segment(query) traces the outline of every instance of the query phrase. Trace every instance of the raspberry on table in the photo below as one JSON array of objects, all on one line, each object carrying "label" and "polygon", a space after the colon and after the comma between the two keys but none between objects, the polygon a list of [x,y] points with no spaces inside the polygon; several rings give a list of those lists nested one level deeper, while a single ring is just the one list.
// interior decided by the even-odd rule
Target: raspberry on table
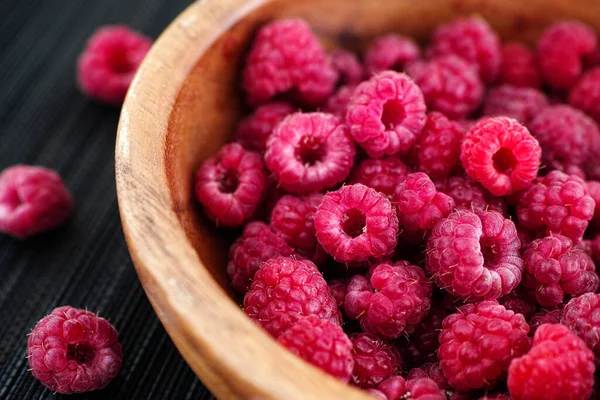
[{"label": "raspberry on table", "polygon": [[408,64],[420,58],[420,49],[416,42],[411,38],[396,34],[388,34],[375,39],[366,50],[364,57],[364,62],[367,73],[371,75],[388,70],[392,70],[402,72]]},{"label": "raspberry on table", "polygon": [[342,49],[335,49],[330,55],[332,68],[337,71],[339,77],[337,82],[346,85],[354,85],[359,83],[363,80],[365,73],[363,67],[355,53]]},{"label": "raspberry on table", "polygon": [[528,126],[529,122],[545,108],[549,105],[548,100],[544,94],[537,89],[524,87],[518,87],[507,85],[500,85],[489,90],[485,99],[484,104],[483,115],[490,116],[503,116],[515,119],[521,123]]},{"label": "raspberry on table", "polygon": [[122,347],[118,341],[116,328],[107,321],[90,312],[68,306],[63,306],[55,309],[48,315],[40,320],[30,334],[27,343],[27,356],[32,375],[51,390],[62,394],[83,393],[103,388],[118,375],[122,365]]},{"label": "raspberry on table", "polygon": [[348,382],[353,371],[354,363],[352,352],[352,343],[340,326],[329,321],[322,319],[315,315],[308,315],[300,319],[277,338],[278,342],[299,357],[343,382]]},{"label": "raspberry on table", "polygon": [[266,150],[266,144],[267,140],[275,128],[287,115],[292,114],[295,110],[289,103],[278,101],[265,104],[255,109],[250,115],[240,122],[235,133],[235,141],[239,142],[245,148],[251,151],[262,153]]},{"label": "raspberry on table", "polygon": [[528,320],[530,327],[530,337],[534,335],[538,328],[544,324],[556,324],[560,323],[562,316],[563,309],[561,303],[558,307],[554,308],[544,308],[537,312]]},{"label": "raspberry on table", "polygon": [[502,45],[501,49],[503,62],[500,74],[500,83],[517,87],[521,87],[540,88],[542,84],[540,72],[536,56],[531,50],[521,43],[509,42]]},{"label": "raspberry on table", "polygon": [[73,206],[73,201],[71,195],[58,174],[54,171],[43,167],[24,165],[16,165],[6,169],[0,173],[0,233],[4,233],[19,239],[24,239],[31,236],[54,229],[64,223],[71,213]]},{"label": "raspberry on table", "polygon": [[330,114],[316,112],[312,113],[294,113],[285,118],[275,129],[267,142],[267,150],[264,157],[266,165],[282,188],[292,193],[300,194],[321,191],[332,188],[345,180],[349,174],[354,162],[355,146],[348,129],[342,120]]},{"label": "raspberry on table", "polygon": [[409,167],[398,157],[393,156],[380,159],[372,159],[368,158],[361,161],[355,166],[348,179],[348,183],[355,184],[360,183],[386,195],[391,198],[396,187],[403,182],[409,172]]},{"label": "raspberry on table", "polygon": [[343,186],[337,191],[327,192],[313,217],[317,240],[330,255],[337,261],[343,263],[360,263],[385,257],[392,254],[397,243],[398,227],[398,220],[396,212],[389,199],[383,194],[361,184]]},{"label": "raspberry on table", "polygon": [[402,360],[397,349],[389,343],[370,333],[358,333],[350,336],[353,345],[354,369],[350,381],[354,385],[363,388],[372,388],[376,387],[384,380],[399,373],[402,368]]},{"label": "raspberry on table", "polygon": [[600,67],[595,67],[585,72],[569,91],[568,100],[569,104],[583,111],[595,120],[595,121],[600,123],[600,105],[598,104],[600,101]]},{"label": "raspberry on table", "polygon": [[467,176],[461,174],[448,177],[443,181],[436,182],[437,190],[448,195],[454,200],[456,209],[462,209],[475,212],[480,211],[497,211],[503,215],[507,216],[507,205],[503,198],[494,196],[479,184]]},{"label": "raspberry on table", "polygon": [[318,39],[305,21],[298,19],[283,19],[264,25],[257,33],[246,61],[242,76],[242,86],[246,93],[247,102],[253,107],[267,102],[277,97],[282,98],[298,106],[315,107],[323,104],[332,93],[338,76]]},{"label": "raspberry on table", "polygon": [[145,36],[125,26],[104,26],[96,31],[88,41],[85,48],[79,57],[77,65],[77,78],[81,90],[90,97],[109,104],[120,105],[123,101],[128,89],[139,66],[152,45],[152,41]]},{"label": "raspberry on table", "polygon": [[419,378],[406,380],[400,376],[394,376],[387,379],[380,384],[377,389],[369,389],[368,392],[377,399],[386,400],[447,400],[444,394],[432,379],[426,378]]},{"label": "raspberry on table", "polygon": [[560,322],[585,341],[588,347],[595,353],[596,357],[600,357],[600,294],[590,293],[586,293],[578,297],[575,297],[566,304],[563,310]]},{"label": "raspberry on table", "polygon": [[332,114],[341,119],[344,120],[347,112],[347,108],[351,97],[356,87],[355,85],[343,85],[331,96],[328,99],[323,108],[324,112]]},{"label": "raspberry on table", "polygon": [[402,154],[407,153],[415,142],[425,123],[426,117],[426,108],[422,93],[418,86],[405,74],[392,71],[385,71],[374,76],[357,86],[347,107],[346,122],[354,139],[367,153],[371,158],[381,158],[386,155]]},{"label": "raspberry on table", "polygon": [[267,177],[260,154],[246,150],[239,143],[231,143],[223,146],[216,155],[204,161],[196,172],[195,181],[195,192],[196,198],[202,205],[205,212],[218,226],[235,227],[240,226],[253,217],[262,199],[266,184]]},{"label": "raspberry on table", "polygon": [[467,174],[473,179],[480,183],[495,196],[504,196],[526,188],[533,182],[538,172],[542,152],[538,142],[525,127],[512,118],[502,117],[482,119],[468,132],[461,146],[461,162]]},{"label": "raspberry on table", "polygon": [[508,376],[508,389],[513,400],[555,400],[564,399],[566,394],[571,399],[579,399],[584,400],[590,398],[593,389],[595,368],[594,355],[584,342],[563,325],[559,324],[543,324],[535,333],[531,350],[523,356],[513,360],[510,366]]},{"label": "raspberry on table", "polygon": [[342,310],[344,309],[344,302],[349,282],[349,278],[340,278],[338,279],[328,280],[328,287],[331,294],[336,301],[338,307]]}]

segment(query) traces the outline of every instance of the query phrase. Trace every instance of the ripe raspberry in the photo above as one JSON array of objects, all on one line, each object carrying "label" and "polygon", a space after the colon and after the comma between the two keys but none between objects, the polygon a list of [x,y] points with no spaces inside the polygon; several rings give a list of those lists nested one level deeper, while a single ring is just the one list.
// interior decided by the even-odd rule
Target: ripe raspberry
[{"label": "ripe raspberry", "polygon": [[0,173],[0,233],[5,233],[20,239],[24,239],[33,235],[51,230],[61,225],[70,215],[73,205],[72,197],[60,177],[55,171],[41,167],[22,165],[16,165],[6,169]]},{"label": "ripe raspberry", "polygon": [[354,363],[352,352],[352,343],[341,327],[327,320],[321,319],[315,315],[310,315],[301,318],[293,325],[279,336],[277,341],[293,353],[318,368],[344,382],[348,382],[353,371]]},{"label": "ripe raspberry", "polygon": [[80,88],[86,95],[103,102],[119,106],[123,101],[136,71],[152,45],[152,41],[143,35],[124,26],[105,26],[96,31],[88,41],[85,48],[79,57],[77,67],[77,77]]},{"label": "ripe raspberry", "polygon": [[497,381],[505,378],[511,360],[524,354],[529,350],[532,341],[527,335],[529,328],[523,316],[507,310],[495,301],[484,301],[477,304],[469,304],[459,307],[458,312],[447,317],[443,322],[442,330],[439,337],[440,345],[438,352],[441,367],[450,385],[460,391],[492,387]]},{"label": "ripe raspberry", "polygon": [[600,235],[597,235],[596,237],[591,240],[590,241],[590,249],[589,254],[595,262],[600,264]]},{"label": "ripe raspberry", "polygon": [[542,76],[546,82],[555,89],[565,90],[573,86],[583,71],[586,58],[594,57],[597,50],[596,34],[592,28],[578,21],[563,21],[552,25],[544,31],[538,41],[537,49]]},{"label": "ripe raspberry", "polygon": [[539,69],[536,57],[532,51],[521,43],[511,43],[505,43],[502,47],[502,55],[503,63],[500,75],[500,83],[520,87],[540,88],[542,83]]},{"label": "ripe raspberry", "polygon": [[394,376],[387,379],[380,384],[377,389],[369,389],[368,392],[376,398],[384,400],[444,400],[447,398],[433,380],[426,378],[421,378],[406,380],[400,376]]},{"label": "ripe raspberry", "polygon": [[332,68],[337,71],[339,77],[338,82],[345,85],[352,85],[360,83],[364,79],[365,73],[363,67],[355,54],[349,51],[342,49],[336,49],[330,54]]},{"label": "ripe raspberry", "polygon": [[588,144],[590,153],[588,161],[582,168],[585,174],[585,177],[581,177],[584,179],[595,180],[600,180],[600,165],[597,161],[600,157],[600,142],[593,142]]},{"label": "ripe raspberry", "polygon": [[222,147],[216,155],[204,161],[196,173],[195,182],[195,191],[196,199],[203,205],[205,213],[220,226],[228,226],[232,227],[239,226],[253,217],[262,199],[267,177],[262,160],[258,153],[247,151],[239,143],[231,143]]},{"label": "ripe raspberry", "polygon": [[349,336],[353,344],[354,368],[350,381],[352,384],[362,388],[370,388],[377,387],[384,380],[401,372],[402,360],[397,349],[387,342],[374,335],[367,333],[359,333]]},{"label": "ripe raspberry", "polygon": [[478,183],[467,176],[463,175],[457,175],[449,177],[445,180],[438,183],[437,190],[448,195],[454,200],[456,209],[462,209],[475,212],[480,211],[498,211],[503,215],[507,215],[507,207],[505,202],[502,198],[493,196]]},{"label": "ripe raspberry", "polygon": [[507,394],[502,394],[496,393],[498,394],[489,394],[479,398],[479,400],[512,400],[510,396]]},{"label": "ripe raspberry", "polygon": [[396,187],[405,179],[409,172],[408,167],[397,157],[389,157],[381,159],[370,159],[368,158],[363,160],[355,166],[347,182],[354,184],[360,183],[376,190],[384,194],[390,198],[393,194]]},{"label": "ripe raspberry", "polygon": [[479,182],[495,196],[501,196],[508,195],[528,187],[537,175],[542,151],[539,144],[526,128],[513,119],[504,117],[497,117],[484,119],[476,124],[467,134],[461,146],[461,162],[467,174],[473,179]]},{"label": "ripe raspberry", "polygon": [[598,229],[600,226],[600,181],[588,181],[586,182],[588,190],[588,193],[595,203],[594,214],[590,222],[590,226],[593,225],[593,228]]},{"label": "ripe raspberry", "polygon": [[343,85],[328,99],[323,108],[324,112],[332,114],[341,119],[344,120],[346,115],[348,105],[351,97],[356,87],[355,85]]},{"label": "ripe raspberry", "polygon": [[454,55],[447,55],[434,58],[427,62],[416,62],[408,65],[408,73],[420,88],[422,92],[429,111],[439,111],[451,119],[461,119],[466,118],[476,110],[482,100],[484,87],[473,65]]},{"label": "ripe raspberry", "polygon": [[391,264],[380,264],[373,269],[369,279],[360,275],[355,275],[350,281],[344,305],[347,316],[352,319],[359,319],[362,329],[366,332],[377,334],[384,338],[394,339],[400,337],[404,331],[411,332],[419,322],[423,319],[430,307],[432,291],[431,283],[426,278],[423,270],[404,261]]},{"label": "ripe raspberry", "polygon": [[255,274],[265,261],[282,256],[289,256],[294,254],[294,250],[288,246],[284,240],[271,230],[269,226],[261,222],[254,221],[249,223],[245,226],[242,234],[233,244],[229,250],[229,261],[227,267],[227,273],[231,277],[233,289],[244,295],[248,290]]},{"label": "ripe raspberry", "polygon": [[442,326],[442,321],[449,313],[439,305],[435,307],[432,307],[421,322],[417,324],[412,335],[402,347],[410,347],[411,357],[408,357],[410,362],[414,365],[421,365],[425,363],[431,363],[437,361],[437,350],[439,346],[438,336]]},{"label": "ripe raspberry", "polygon": [[392,71],[385,71],[358,85],[351,97],[346,116],[346,122],[350,128],[350,132],[359,145],[363,147],[369,156],[373,158],[380,158],[384,156],[407,152],[415,142],[425,123],[426,117],[426,106],[421,91],[415,83],[405,74]]},{"label": "ripe raspberry", "polygon": [[323,113],[295,113],[285,118],[276,128],[267,141],[267,150],[264,157],[266,165],[282,188],[292,193],[307,193],[321,191],[331,188],[344,181],[349,174],[354,162],[355,150],[354,143],[345,124],[335,116]]},{"label": "ripe raspberry", "polygon": [[[452,388],[449,385],[447,380],[444,375],[439,362],[433,363],[424,363],[421,367],[410,370],[406,378],[409,380],[424,378],[428,378],[434,381],[440,389],[444,390]],[[440,332],[441,330],[441,324],[440,326]]]},{"label": "ripe raspberry", "polygon": [[364,60],[366,71],[370,75],[389,70],[393,70],[401,72],[405,69],[406,65],[420,58],[420,49],[416,42],[411,38],[395,34],[388,34],[375,39],[368,48],[364,56]]},{"label": "ripe raspberry", "polygon": [[315,265],[309,260],[297,260],[287,257],[280,257],[266,261],[256,273],[250,289],[244,297],[244,312],[259,325],[276,338],[292,326],[303,316],[315,315],[321,319],[329,321],[337,325],[341,324],[341,316],[334,299],[329,292],[327,284]]},{"label": "ripe raspberry", "polygon": [[349,278],[339,278],[341,279],[328,280],[328,287],[331,294],[336,301],[338,307],[342,310],[344,309],[344,300],[346,295],[349,282]]},{"label": "ripe raspberry", "polygon": [[477,66],[481,79],[486,83],[491,83],[497,80],[501,69],[502,61],[502,55],[499,37],[492,29],[485,20],[475,17],[469,18],[457,19],[436,29],[433,34],[431,47],[428,50],[428,55],[433,56],[447,55],[450,54],[456,55]]},{"label": "ripe raspberry", "polygon": [[68,306],[63,306],[55,309],[48,315],[40,320],[30,334],[27,344],[27,356],[32,375],[51,390],[63,394],[80,393],[87,392],[103,388],[118,375],[122,364],[122,348],[117,338],[117,332],[113,326],[104,319],[90,312]]},{"label": "ripe raspberry", "polygon": [[600,107],[598,104],[600,101],[600,67],[596,67],[585,72],[570,90],[568,100],[571,105],[583,111],[593,118],[596,122],[600,122]]},{"label": "ripe raspberry", "polygon": [[526,299],[524,295],[520,293],[519,287],[507,295],[500,298],[498,302],[506,308],[506,309],[523,315],[525,319],[529,321],[537,311],[537,306],[536,308],[535,302],[531,302]]},{"label": "ripe raspberry", "polygon": [[483,115],[492,116],[503,116],[515,119],[526,126],[541,111],[549,105],[548,101],[545,95],[541,92],[535,89],[531,88],[516,87],[507,85],[503,85],[490,89],[484,102],[484,106]]},{"label": "ripe raspberry", "polygon": [[561,308],[562,304],[556,308],[546,309],[542,309],[536,313],[529,319],[530,331],[530,336],[533,337],[538,328],[544,324],[557,324],[561,321],[563,309]]},{"label": "ripe raspberry", "polygon": [[595,353],[596,357],[600,357],[600,294],[587,293],[572,299],[564,308],[560,322],[567,327],[578,336],[585,341],[588,347]]},{"label": "ripe raspberry", "polygon": [[325,195],[314,216],[314,224],[318,241],[323,247],[336,261],[344,263],[359,263],[388,256],[392,254],[397,243],[398,227],[398,219],[394,208],[387,197],[383,194],[361,184],[343,186],[338,191],[329,192]]},{"label": "ripe raspberry", "polygon": [[266,141],[278,124],[288,115],[294,112],[294,108],[288,103],[279,101],[265,104],[255,109],[251,115],[242,120],[238,126],[235,136],[235,140],[241,144],[245,148],[251,151],[262,153],[266,150]]},{"label": "ripe raspberry", "polygon": [[531,350],[525,355],[512,361],[509,369],[508,380],[508,388],[513,400],[534,400],[587,399],[591,396],[593,388],[595,366],[593,353],[586,347],[585,343],[561,324],[544,324],[535,333]]}]

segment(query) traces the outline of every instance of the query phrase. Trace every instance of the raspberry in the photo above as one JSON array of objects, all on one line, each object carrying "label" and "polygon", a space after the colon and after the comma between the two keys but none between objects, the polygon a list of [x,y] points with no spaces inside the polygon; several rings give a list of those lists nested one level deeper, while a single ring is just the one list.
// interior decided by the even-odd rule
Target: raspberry
[{"label": "raspberry", "polygon": [[461,57],[477,66],[481,79],[486,83],[491,83],[497,80],[501,69],[502,61],[502,56],[499,37],[492,29],[485,20],[475,17],[469,18],[457,19],[436,29],[433,34],[431,47],[427,50],[430,56],[435,56],[453,54]]},{"label": "raspberry", "polygon": [[439,56],[427,62],[416,62],[409,65],[408,72],[423,93],[429,111],[438,111],[452,119],[461,119],[466,118],[476,110],[482,100],[484,87],[480,80],[475,67],[456,55]]},{"label": "raspberry", "polygon": [[310,315],[301,318],[293,325],[278,337],[277,341],[290,351],[316,367],[344,382],[348,382],[353,371],[354,361],[352,354],[352,343],[341,327],[327,320],[321,319],[315,315]]},{"label": "raspberry", "polygon": [[571,300],[564,308],[560,322],[585,341],[589,348],[594,351],[596,357],[600,356],[600,294],[587,293]]},{"label": "raspberry", "polygon": [[430,307],[432,291],[431,283],[426,278],[423,270],[404,261],[391,264],[380,264],[373,269],[369,279],[360,275],[355,275],[350,281],[344,304],[346,314],[349,318],[359,320],[362,328],[366,332],[377,334],[384,338],[394,339],[400,337],[404,331],[411,332],[419,322],[423,319]]},{"label": "raspberry", "polygon": [[368,333],[358,333],[350,336],[353,346],[354,368],[350,382],[355,385],[362,388],[370,388],[377,387],[384,380],[398,373],[401,369],[402,361],[399,353],[392,345],[376,336]]},{"label": "raspberry", "polygon": [[355,85],[343,85],[329,98],[324,106],[323,111],[332,114],[341,119],[345,119],[346,114],[348,105],[351,97],[356,87]]},{"label": "raspberry", "polygon": [[508,380],[508,388],[513,400],[534,400],[587,399],[592,395],[595,368],[593,352],[588,349],[583,341],[561,324],[544,324],[535,333],[531,350],[525,355],[512,361],[509,369]]},{"label": "raspberry", "polygon": [[350,128],[350,132],[359,145],[363,147],[369,156],[373,158],[380,158],[384,156],[407,152],[415,142],[425,123],[426,117],[426,106],[421,91],[415,83],[405,74],[392,71],[385,71],[358,85],[353,94],[348,105],[346,121]]},{"label": "raspberry", "polygon": [[124,26],[105,26],[96,31],[88,41],[84,50],[78,59],[77,70],[78,83],[82,91],[90,97],[109,104],[120,105],[123,101],[136,71],[152,45],[152,41],[143,35]]},{"label": "raspberry", "polygon": [[495,196],[501,196],[508,195],[528,187],[537,175],[541,156],[541,149],[539,144],[526,128],[513,119],[504,117],[497,117],[484,119],[471,128],[461,146],[461,162],[467,174],[473,179],[479,182]]},{"label": "raspberry", "polygon": [[400,376],[394,376],[387,379],[380,384],[377,389],[370,389],[369,393],[379,399],[388,400],[445,400],[445,396],[433,380],[426,378],[421,378],[406,380]]},{"label": "raspberry", "polygon": [[485,396],[479,398],[479,400],[512,400],[510,396],[507,394],[490,394],[486,395],[483,395]]},{"label": "raspberry", "polygon": [[[444,375],[439,362],[433,363],[426,363],[418,368],[414,368],[408,373],[407,378],[409,380],[424,378],[428,378],[434,381],[438,387],[443,390],[450,389],[448,382]],[[439,329],[441,332],[441,323]]]},{"label": "raspberry", "polygon": [[271,102],[263,105],[254,110],[254,112],[239,123],[235,136],[235,140],[244,146],[245,149],[262,153],[266,150],[266,141],[278,124],[288,115],[294,112],[294,108],[289,104],[285,102]]},{"label": "raspberry", "polygon": [[327,190],[344,181],[349,174],[354,162],[355,150],[354,143],[348,129],[342,121],[335,116],[323,113],[295,113],[285,118],[276,128],[267,141],[267,150],[264,157],[266,165],[280,185],[286,190],[293,193],[306,193]]},{"label": "raspberry", "polygon": [[414,332],[410,340],[411,345],[423,356],[422,362],[432,362],[437,359],[436,355],[437,349],[439,346],[438,336],[442,326],[442,321],[447,315],[446,310],[439,308],[432,308],[420,323],[416,327]]},{"label": "raspberry", "polygon": [[273,336],[278,337],[297,322],[303,316],[314,315],[337,325],[341,324],[341,316],[334,299],[329,292],[327,284],[315,265],[309,260],[297,260],[287,257],[280,257],[266,261],[256,273],[250,289],[244,297],[244,312],[253,320]]},{"label": "raspberry", "polygon": [[596,39],[596,34],[593,29],[578,21],[563,21],[552,25],[544,31],[538,41],[537,49],[542,76],[546,82],[555,89],[561,90],[568,89],[574,84],[583,71],[585,59],[594,56],[597,50]]},{"label": "raspberry", "polygon": [[534,289],[537,302],[544,307],[553,307],[563,302],[564,294],[578,295],[588,292],[593,292],[598,288],[599,282],[598,276],[595,272],[595,265],[589,256],[579,249],[574,248],[572,240],[562,235],[556,234],[532,242],[524,253],[523,257],[527,274],[523,282],[525,288]]},{"label": "raspberry", "polygon": [[533,52],[522,44],[509,42],[503,45],[501,50],[503,62],[500,75],[500,83],[520,87],[540,88],[542,83],[539,69],[536,57]]},{"label": "raspberry", "polygon": [[395,34],[389,34],[375,39],[368,48],[364,56],[365,68],[370,75],[388,70],[403,71],[407,64],[416,60],[420,57],[420,50],[415,41],[408,37]]},{"label": "raspberry", "polygon": [[538,312],[533,315],[529,320],[530,330],[530,336],[533,336],[539,327],[544,324],[556,324],[560,322],[562,315],[563,311],[559,304],[559,308],[546,309],[542,309]]},{"label": "raspberry", "polygon": [[600,263],[600,235],[598,235],[590,241],[590,255],[592,258],[596,263]]},{"label": "raspberry", "polygon": [[492,116],[503,116],[515,119],[522,124],[526,125],[541,111],[549,105],[548,101],[545,95],[536,89],[503,85],[490,89],[484,103],[483,115]]},{"label": "raspberry", "polygon": [[263,197],[267,178],[261,158],[258,153],[247,151],[239,143],[231,143],[222,147],[216,155],[204,161],[196,173],[195,182],[195,191],[196,199],[203,205],[205,212],[217,225],[234,227],[239,226],[253,217]]},{"label": "raspberry", "polygon": [[600,67],[596,67],[585,72],[570,90],[568,100],[571,105],[583,111],[593,118],[596,122],[600,122],[600,106],[597,104],[600,100]]},{"label": "raspberry", "polygon": [[545,231],[545,235],[558,234],[565,235],[576,243],[580,241],[594,213],[595,204],[593,199],[588,195],[587,186],[581,178],[558,171],[553,171],[544,177],[537,178],[533,185],[526,189],[521,195],[517,207],[517,215],[520,225],[526,229]]},{"label": "raspberry", "polygon": [[227,267],[227,273],[231,278],[233,288],[237,291],[242,294],[246,293],[256,272],[265,261],[282,256],[289,256],[294,254],[294,250],[288,246],[284,240],[271,230],[269,226],[261,222],[254,221],[249,223],[245,226],[242,234],[233,244],[229,250],[229,261]]},{"label": "raspberry", "polygon": [[27,356],[32,375],[51,390],[64,394],[81,393],[103,388],[118,375],[122,365],[122,348],[117,338],[117,332],[113,326],[104,319],[90,312],[68,306],[63,306],[55,309],[48,315],[40,320],[30,334],[27,344]]},{"label": "raspberry", "polygon": [[588,181],[586,182],[588,190],[588,193],[595,203],[594,214],[590,223],[594,225],[594,229],[600,227],[600,182],[596,181]]},{"label": "raspberry", "polygon": [[385,195],[378,192],[361,184],[344,186],[336,191],[330,192],[325,195],[314,216],[314,222],[317,240],[323,247],[336,261],[344,263],[359,263],[388,256],[392,254],[397,243],[398,227],[398,219],[391,203]]},{"label": "raspberry", "polygon": [[247,101],[250,105],[255,106],[269,101],[276,97],[283,98],[295,104],[310,107],[315,107],[321,104],[332,94],[337,77],[337,73],[333,68],[324,50],[306,22],[298,19],[285,19],[267,24],[259,30],[246,61],[242,79],[242,85],[246,92]]},{"label": "raspberry", "polygon": [[341,49],[336,49],[331,54],[331,65],[337,72],[339,76],[339,82],[343,84],[357,84],[362,81],[365,74],[363,67],[355,54],[349,51]]},{"label": "raspberry", "polygon": [[439,337],[440,345],[438,352],[441,367],[450,385],[460,391],[492,387],[497,381],[505,378],[511,360],[524,354],[529,350],[532,341],[527,335],[529,328],[523,316],[507,310],[495,301],[484,301],[477,304],[469,304],[459,307],[458,312],[447,317],[443,322],[442,330]]},{"label": "raspberry", "polygon": [[329,279],[328,284],[329,291],[336,301],[338,307],[342,310],[344,309],[344,300],[346,295],[349,282],[349,278],[342,278],[338,279],[330,280]]},{"label": "raspberry", "polygon": [[504,306],[508,310],[510,310],[516,313],[522,314],[526,319],[526,320],[530,320],[536,312],[537,308],[535,304],[528,301],[524,298],[524,296],[517,292],[517,288],[507,295],[499,299],[499,303]]},{"label": "raspberry", "polygon": [[438,184],[438,191],[446,194],[454,200],[456,208],[475,212],[480,211],[497,211],[504,215],[507,215],[507,207],[505,202],[502,198],[493,196],[478,183],[474,181],[467,176],[461,175],[456,175],[450,177]]},{"label": "raspberry", "polygon": [[409,172],[408,167],[397,157],[389,157],[381,159],[364,159],[355,166],[348,180],[352,184],[358,183],[363,184],[380,192],[391,198],[396,187],[403,182]]},{"label": "raspberry", "polygon": [[22,165],[15,165],[4,170],[0,175],[0,233],[5,233],[20,239],[24,239],[33,235],[51,230],[61,225],[70,215],[73,205],[72,197],[58,174],[52,170],[41,167]]}]

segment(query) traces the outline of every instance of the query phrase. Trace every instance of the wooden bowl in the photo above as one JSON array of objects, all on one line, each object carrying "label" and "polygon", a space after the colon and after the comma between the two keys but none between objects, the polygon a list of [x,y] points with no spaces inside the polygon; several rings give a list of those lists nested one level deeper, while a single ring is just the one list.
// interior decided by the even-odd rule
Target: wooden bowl
[{"label": "wooden bowl", "polygon": [[205,0],[194,3],[176,19],[154,45],[136,76],[122,110],[116,152],[116,175],[120,210],[127,242],[141,281],[159,317],[185,359],[207,386],[221,399],[368,399],[368,395],[334,380],[287,352],[245,316],[230,290],[225,270],[228,240],[200,214],[192,196],[193,175],[200,163],[227,141],[243,111],[239,77],[245,54],[257,27],[273,19],[292,16],[306,18],[328,47],[339,45],[360,50],[375,36],[394,31],[425,40],[436,26],[457,17],[476,13],[488,20],[503,37],[533,43],[542,29],[555,20],[575,18],[600,28],[600,3],[592,0],[426,0]]}]

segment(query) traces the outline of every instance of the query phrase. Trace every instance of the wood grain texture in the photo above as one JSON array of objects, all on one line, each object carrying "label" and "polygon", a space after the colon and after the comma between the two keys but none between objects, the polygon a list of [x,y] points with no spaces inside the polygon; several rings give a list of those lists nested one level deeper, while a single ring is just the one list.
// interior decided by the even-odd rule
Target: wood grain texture
[{"label": "wood grain texture", "polygon": [[503,37],[533,43],[542,29],[553,21],[566,18],[577,18],[598,27],[600,23],[600,3],[592,0],[529,0],[433,0],[418,2],[406,0],[206,0],[194,4],[175,20],[153,47],[135,78],[122,111],[116,153],[116,178],[121,216],[128,245],[142,283],[158,315],[186,360],[208,387],[221,399],[368,399],[365,394],[337,382],[282,349],[243,314],[229,287],[225,269],[228,240],[199,213],[192,196],[193,173],[202,161],[217,150],[228,139],[244,110],[239,87],[239,74],[246,50],[257,27],[275,18],[298,17],[307,19],[327,47],[341,46],[361,50],[374,36],[393,31],[413,36],[423,41],[437,25],[458,16],[478,14],[486,18]]}]

